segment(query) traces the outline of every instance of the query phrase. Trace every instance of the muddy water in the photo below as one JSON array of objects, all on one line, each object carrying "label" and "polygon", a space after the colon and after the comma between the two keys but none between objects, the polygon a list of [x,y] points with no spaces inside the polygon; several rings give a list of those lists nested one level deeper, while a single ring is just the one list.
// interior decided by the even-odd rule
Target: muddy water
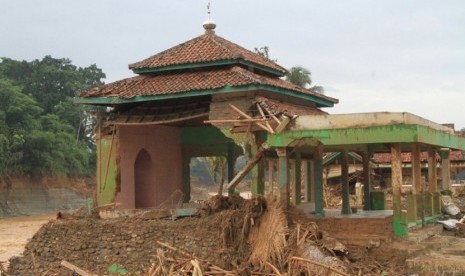
[{"label": "muddy water", "polygon": [[54,213],[53,214],[45,215],[7,218],[0,219],[0,261],[5,262],[12,257],[21,255],[27,242],[40,228],[44,224],[55,217]]}]

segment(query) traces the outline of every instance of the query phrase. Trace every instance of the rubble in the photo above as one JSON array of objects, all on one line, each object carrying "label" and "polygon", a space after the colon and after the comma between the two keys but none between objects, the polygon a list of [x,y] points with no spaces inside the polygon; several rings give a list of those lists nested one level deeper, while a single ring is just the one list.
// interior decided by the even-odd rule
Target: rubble
[{"label": "rubble", "polygon": [[90,274],[103,275],[116,275],[125,271],[130,275],[319,275],[379,275],[384,272],[394,275],[402,275],[406,273],[405,261],[409,247],[404,251],[400,250],[398,245],[377,247],[347,246],[321,230],[316,222],[309,220],[304,213],[293,207],[283,208],[280,203],[262,198],[247,200],[237,196],[226,197],[215,196],[204,202],[195,217],[185,217],[174,220],[171,216],[165,219],[157,216],[148,216],[143,213],[129,217],[102,219],[92,217],[52,220],[38,231],[27,245],[22,257],[11,258],[7,275],[69,275],[70,271],[63,263],[70,267],[76,267]]}]

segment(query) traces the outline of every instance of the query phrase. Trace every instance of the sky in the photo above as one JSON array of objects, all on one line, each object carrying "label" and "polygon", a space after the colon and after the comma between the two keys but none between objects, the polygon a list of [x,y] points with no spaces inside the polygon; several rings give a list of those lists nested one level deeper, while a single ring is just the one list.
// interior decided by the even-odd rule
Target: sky
[{"label": "sky", "polygon": [[[216,34],[251,50],[256,47],[269,46],[271,58],[286,68],[299,65],[308,68],[312,73],[313,84],[324,86],[327,95],[339,99],[339,104],[324,110],[332,114],[383,111],[396,112],[409,112],[438,123],[455,123],[456,129],[465,128],[465,0],[434,1],[426,0],[331,0],[290,0],[286,1],[268,0],[211,0],[212,19],[217,23]],[[0,56],[20,60],[42,59],[46,54],[58,58],[69,58],[75,65],[84,67],[95,64],[106,73],[108,83],[133,75],[128,65],[200,35],[204,32],[201,24],[207,19],[206,0],[0,0]]]}]

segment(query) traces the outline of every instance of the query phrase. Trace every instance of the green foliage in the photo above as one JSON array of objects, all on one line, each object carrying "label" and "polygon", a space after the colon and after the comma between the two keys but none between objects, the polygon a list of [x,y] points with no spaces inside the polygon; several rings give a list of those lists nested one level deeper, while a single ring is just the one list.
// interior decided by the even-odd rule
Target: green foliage
[{"label": "green foliage", "polygon": [[269,48],[268,46],[264,46],[259,48],[256,47],[254,48],[254,52],[260,55],[266,59],[271,61],[273,62],[277,62],[277,60],[275,59],[271,59],[269,52]]},{"label": "green foliage", "polygon": [[288,73],[285,78],[288,81],[304,88],[308,88],[313,91],[322,94],[324,94],[325,90],[324,90],[323,86],[319,86],[317,85],[311,86],[312,82],[311,76],[311,72],[307,69],[301,66],[296,66],[291,68],[290,68]]},{"label": "green foliage", "polygon": [[47,55],[42,60],[26,61],[18,61],[2,57],[0,64],[0,176],[12,174],[51,175],[59,174],[76,175],[90,174],[94,169],[91,160],[95,160],[95,148],[90,132],[95,122],[94,117],[72,105],[72,98],[78,91],[102,84],[101,79],[105,77],[101,70],[94,65],[84,68],[77,67],[68,59],[55,59]]},{"label": "green foliage", "polygon": [[307,69],[301,66],[296,66],[291,68],[286,76],[286,80],[292,83],[302,87],[306,87],[311,85],[312,83],[311,76],[311,72]]}]

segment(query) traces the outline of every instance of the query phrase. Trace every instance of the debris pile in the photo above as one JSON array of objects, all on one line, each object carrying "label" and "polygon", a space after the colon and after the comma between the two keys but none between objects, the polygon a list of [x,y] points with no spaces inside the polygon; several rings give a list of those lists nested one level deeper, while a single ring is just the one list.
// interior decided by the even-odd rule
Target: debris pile
[{"label": "debris pile", "polygon": [[316,223],[310,221],[295,208],[285,209],[278,202],[261,198],[246,200],[236,196],[229,197],[215,196],[206,201],[195,217],[188,217],[178,220],[153,218],[141,215],[129,218],[120,218],[106,219],[90,218],[78,219],[74,217],[49,222],[38,231],[27,246],[22,257],[11,258],[7,275],[66,275],[70,273],[69,269],[61,264],[65,263],[99,275],[106,275],[121,271],[131,275],[248,275],[256,273],[263,275],[342,275],[362,273],[369,276],[369,273],[353,263],[348,249],[342,244],[318,229]]}]

